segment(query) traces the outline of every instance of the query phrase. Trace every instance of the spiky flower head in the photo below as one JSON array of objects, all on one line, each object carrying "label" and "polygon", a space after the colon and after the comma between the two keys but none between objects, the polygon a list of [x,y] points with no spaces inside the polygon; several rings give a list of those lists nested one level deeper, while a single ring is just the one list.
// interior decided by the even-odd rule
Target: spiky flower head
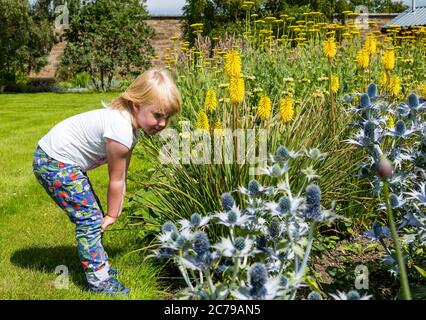
[{"label": "spiky flower head", "polygon": [[268,229],[269,231],[269,235],[270,235],[272,239],[278,239],[281,234],[281,227],[280,220],[276,218],[273,218],[271,222]]},{"label": "spiky flower head", "polygon": [[368,87],[367,89],[367,93],[370,98],[373,98],[377,96],[378,94],[378,88],[376,84],[375,83],[371,83]]},{"label": "spiky flower head", "polygon": [[276,158],[279,160],[284,160],[289,157],[289,153],[287,148],[283,146],[279,146],[276,152]]},{"label": "spiky flower head", "polygon": [[193,240],[193,248],[196,253],[201,256],[209,252],[210,245],[208,237],[206,233],[200,231],[195,234]]},{"label": "spiky flower head", "polygon": [[294,113],[293,106],[293,99],[289,98],[285,98],[280,101],[280,114],[281,118],[284,123],[289,123],[293,118]]},{"label": "spiky flower head", "polygon": [[234,244],[233,244],[236,249],[240,251],[244,249],[245,245],[245,239],[242,237],[238,237],[234,240]]},{"label": "spiky flower head", "polygon": [[370,61],[370,57],[368,52],[364,50],[362,50],[357,53],[357,61],[358,65],[361,70],[365,70],[369,67]]},{"label": "spiky flower head", "polygon": [[419,99],[416,94],[413,93],[409,95],[408,100],[408,104],[410,108],[417,108],[419,104]]},{"label": "spiky flower head", "polygon": [[191,216],[190,221],[192,226],[196,227],[200,225],[202,218],[201,220],[201,216],[197,213],[193,213]]},{"label": "spiky flower head", "polygon": [[283,214],[290,212],[291,208],[291,201],[289,197],[288,196],[284,196],[280,198],[278,202],[278,211]]},{"label": "spiky flower head", "polygon": [[241,73],[241,59],[240,54],[238,50],[231,50],[226,54],[225,59],[225,70],[229,77],[235,77],[239,78]]},{"label": "spiky flower head", "polygon": [[238,218],[236,213],[232,210],[227,212],[227,222],[231,224],[233,224],[237,222],[237,218]]},{"label": "spiky flower head", "polygon": [[211,112],[215,110],[217,106],[217,99],[216,92],[213,88],[209,88],[206,94],[205,103],[205,107],[207,111],[207,112]]},{"label": "spiky flower head", "polygon": [[364,125],[364,135],[370,139],[370,140],[374,141],[375,139],[375,133],[376,125],[371,121],[366,121]]},{"label": "spiky flower head", "polygon": [[259,184],[257,180],[254,179],[249,182],[248,187],[249,194],[253,196],[257,195],[259,192]]},{"label": "spiky flower head", "polygon": [[162,227],[162,231],[165,232],[170,232],[177,231],[177,228],[173,222],[169,221],[168,221],[164,223]]},{"label": "spiky flower head", "polygon": [[370,98],[368,94],[363,94],[360,98],[360,104],[361,108],[366,108],[370,106],[371,106],[371,102]]},{"label": "spiky flower head", "polygon": [[222,194],[222,207],[224,211],[230,211],[233,207],[235,205],[235,201],[234,199],[230,193],[226,193]]},{"label": "spiky flower head", "polygon": [[231,101],[233,104],[237,104],[243,101],[244,99],[245,87],[244,80],[240,77],[231,77],[230,82],[229,88],[230,92]]},{"label": "spiky flower head", "polygon": [[395,65],[395,55],[393,50],[390,49],[385,51],[382,57],[382,63],[386,71],[392,71]]},{"label": "spiky flower head", "polygon": [[390,78],[389,85],[389,89],[391,93],[391,95],[395,97],[398,96],[401,90],[401,81],[399,76],[391,76]]},{"label": "spiky flower head", "polygon": [[390,203],[392,208],[394,209],[398,207],[400,202],[399,203],[399,199],[398,196],[392,193],[391,193],[389,197]]},{"label": "spiky flower head", "polygon": [[208,118],[205,112],[201,110],[197,116],[196,129],[205,130],[209,130],[209,123]]},{"label": "spiky flower head", "polygon": [[267,242],[265,237],[263,236],[257,236],[256,239],[255,244],[256,242],[256,249],[261,250],[265,249],[267,245]]},{"label": "spiky flower head", "polygon": [[321,192],[320,188],[316,185],[314,184],[310,184],[306,189],[306,200],[307,206],[320,206],[321,198]]},{"label": "spiky flower head", "polygon": [[340,84],[339,86],[339,77],[336,75],[332,75],[331,78],[331,82],[330,87],[331,91],[335,94],[338,92]]},{"label": "spiky flower head", "polygon": [[335,39],[334,37],[330,37],[324,42],[323,51],[326,57],[330,60],[331,60],[336,56],[337,50]]},{"label": "spiky flower head", "polygon": [[384,71],[382,71],[379,78],[379,86],[382,87],[386,87],[388,82],[388,77],[386,72]]},{"label": "spiky flower head", "polygon": [[398,120],[394,128],[395,134],[399,136],[403,136],[405,134],[406,130],[406,126],[403,120]]},{"label": "spiky flower head", "polygon": [[267,120],[269,119],[272,107],[271,103],[271,99],[267,96],[262,96],[259,101],[257,113],[259,118],[263,120]]},{"label": "spiky flower head", "polygon": [[347,300],[360,300],[360,296],[358,292],[354,290],[352,291],[350,291],[346,294]]},{"label": "spiky flower head", "polygon": [[250,267],[249,272],[249,282],[252,287],[256,288],[260,288],[264,286],[266,284],[268,277],[267,271],[265,265],[260,263],[255,263]]},{"label": "spiky flower head", "polygon": [[308,300],[323,300],[321,296],[318,292],[314,291],[313,290],[310,294],[309,292],[308,298],[307,296]]},{"label": "spiky flower head", "polygon": [[377,50],[377,42],[374,36],[370,35],[368,36],[367,37],[364,46],[364,50],[371,56],[375,54]]}]

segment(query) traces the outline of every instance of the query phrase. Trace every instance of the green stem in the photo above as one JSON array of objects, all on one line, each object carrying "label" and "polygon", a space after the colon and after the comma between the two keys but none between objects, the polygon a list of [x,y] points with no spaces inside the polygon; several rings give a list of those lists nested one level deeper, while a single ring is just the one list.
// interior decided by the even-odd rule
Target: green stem
[{"label": "green stem", "polygon": [[392,210],[390,203],[389,190],[389,186],[386,178],[383,180],[384,184],[384,193],[386,204],[387,210],[388,222],[390,227],[393,240],[395,247],[396,256],[399,268],[400,278],[400,283],[401,283],[403,299],[406,300],[411,300],[411,295],[408,282],[405,264],[403,260],[402,254],[399,241]]}]

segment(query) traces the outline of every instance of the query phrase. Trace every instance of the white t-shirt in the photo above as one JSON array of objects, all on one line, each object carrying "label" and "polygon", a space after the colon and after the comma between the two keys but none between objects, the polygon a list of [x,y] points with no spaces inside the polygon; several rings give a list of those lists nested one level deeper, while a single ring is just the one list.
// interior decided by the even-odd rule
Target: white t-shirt
[{"label": "white t-shirt", "polygon": [[105,137],[116,141],[131,149],[134,147],[140,134],[138,129],[134,134],[130,114],[127,110],[118,110],[107,107],[103,109],[99,109],[79,114],[66,119],[55,126],[38,142],[39,146],[51,157],[61,162],[77,165],[85,172],[107,162],[106,157],[106,144]]}]

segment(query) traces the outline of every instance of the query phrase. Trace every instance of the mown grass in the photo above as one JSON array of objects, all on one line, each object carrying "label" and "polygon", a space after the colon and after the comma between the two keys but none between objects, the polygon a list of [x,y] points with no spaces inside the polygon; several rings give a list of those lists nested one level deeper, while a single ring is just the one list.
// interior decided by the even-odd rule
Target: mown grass
[{"label": "mown grass", "polygon": [[[115,94],[47,94],[0,95],[0,275],[0,299],[110,299],[105,296],[87,292],[84,273],[79,263],[73,225],[62,210],[57,207],[38,183],[32,173],[32,156],[38,140],[56,123],[72,115],[101,107],[100,100],[111,100]],[[148,261],[144,261],[143,253],[129,253],[142,246],[139,230],[127,228],[128,218],[125,213],[111,229],[128,229],[123,231],[107,231],[104,236],[104,245],[109,255],[112,266],[121,271],[120,280],[131,289],[130,299],[162,299],[167,293],[165,287],[159,279],[159,268]],[[89,172],[90,179],[102,203],[106,208],[107,174],[106,165]],[[60,265],[68,266],[69,273],[69,286],[67,290],[55,288],[55,281],[59,275],[55,273],[55,268]],[[129,170],[142,170],[146,164],[140,159],[134,157]]]}]

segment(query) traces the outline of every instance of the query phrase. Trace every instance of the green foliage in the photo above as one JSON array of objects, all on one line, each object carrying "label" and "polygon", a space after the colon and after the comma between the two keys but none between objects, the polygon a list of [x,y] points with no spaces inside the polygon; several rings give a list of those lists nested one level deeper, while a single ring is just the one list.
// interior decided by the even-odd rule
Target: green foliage
[{"label": "green foliage", "polygon": [[49,52],[54,42],[54,38],[51,26],[47,20],[41,18],[33,17],[31,13],[31,8],[28,1],[16,0],[0,0],[0,19],[1,23],[0,34],[0,83],[15,83],[20,74],[28,75],[32,70],[39,71],[47,62],[46,56]]},{"label": "green foliage", "polygon": [[108,91],[111,87],[113,78],[118,75],[127,75],[136,76],[151,64],[148,57],[154,53],[149,41],[153,35],[153,30],[145,22],[148,16],[146,9],[138,0],[98,0],[94,2],[84,1],[82,7],[71,17],[70,28],[66,30],[66,36],[69,42],[62,58],[62,65],[72,72],[87,72],[90,76],[92,84],[97,90]]}]

